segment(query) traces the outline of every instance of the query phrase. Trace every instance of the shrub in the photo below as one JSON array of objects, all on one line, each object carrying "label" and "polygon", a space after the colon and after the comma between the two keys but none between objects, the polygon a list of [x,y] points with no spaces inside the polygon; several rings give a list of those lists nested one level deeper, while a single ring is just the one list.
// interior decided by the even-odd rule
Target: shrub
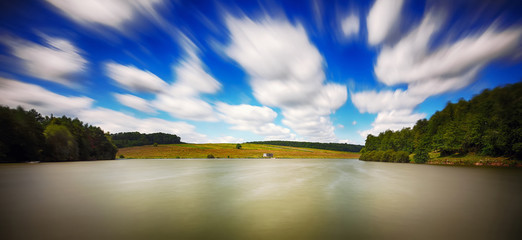
[{"label": "shrub", "polygon": [[125,158],[124,155],[120,155],[119,158]]},{"label": "shrub", "polygon": [[429,160],[429,156],[427,151],[419,150],[420,151],[416,151],[414,157],[413,156],[415,164],[416,163],[425,163]]},{"label": "shrub", "polygon": [[208,154],[210,155],[207,155],[207,158],[215,158],[212,154]]},{"label": "shrub", "polygon": [[394,157],[395,153],[393,150],[387,150],[383,152],[382,151],[382,156],[380,160],[380,161],[385,162],[393,162]]},{"label": "shrub", "polygon": [[410,163],[409,156],[408,152],[403,151],[399,151],[394,154],[394,162],[403,163]]}]

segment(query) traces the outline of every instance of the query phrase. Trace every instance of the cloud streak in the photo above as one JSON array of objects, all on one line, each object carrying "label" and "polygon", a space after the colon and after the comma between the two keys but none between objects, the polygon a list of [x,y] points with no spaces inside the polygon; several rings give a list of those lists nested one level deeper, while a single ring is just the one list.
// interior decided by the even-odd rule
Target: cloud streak
[{"label": "cloud streak", "polygon": [[105,63],[105,68],[108,76],[112,79],[121,87],[125,89],[129,90],[133,92],[141,92],[158,93],[164,90],[168,85],[161,79],[152,73],[148,71],[142,70],[130,65],[127,66],[119,64],[113,62]]},{"label": "cloud streak", "polygon": [[36,109],[41,113],[47,115],[53,114],[58,115],[65,115],[74,116],[81,111],[90,108],[95,100],[87,97],[69,97],[57,94],[41,87],[37,85],[25,83],[10,79],[0,78],[0,102],[5,105],[15,108],[21,106],[27,109]]},{"label": "cloud streak", "polygon": [[87,68],[87,60],[80,54],[80,50],[73,45],[70,41],[60,38],[52,37],[45,35],[41,35],[46,45],[42,45],[18,38],[9,36],[3,36],[1,42],[11,49],[11,54],[17,58],[13,61],[19,61],[21,69],[19,71],[24,74],[37,78],[61,84],[70,87],[77,85],[77,82],[74,81],[74,75],[81,73]]},{"label": "cloud streak", "polygon": [[350,14],[342,20],[341,24],[341,28],[343,33],[345,37],[350,37],[355,36],[359,34],[360,24],[359,16],[356,14]]},{"label": "cloud streak", "polygon": [[231,129],[237,130],[248,131],[265,137],[265,139],[277,139],[281,140],[290,139],[295,139],[295,134],[291,134],[291,131],[287,128],[275,125],[273,122],[277,116],[277,113],[268,107],[262,107],[243,104],[239,105],[231,105],[221,102],[216,104],[217,111],[219,111],[220,118],[226,122],[232,125]]},{"label": "cloud streak", "polygon": [[423,18],[420,24],[403,37],[394,46],[384,45],[379,54],[374,69],[377,79],[390,87],[399,84],[407,84],[407,90],[364,91],[351,94],[352,102],[361,113],[378,113],[372,129],[360,132],[363,137],[370,133],[374,134],[389,129],[395,130],[411,126],[419,119],[425,117],[425,114],[413,113],[414,108],[425,101],[428,97],[464,88],[473,82],[482,68],[491,62],[500,58],[510,56],[519,47],[522,36],[522,28],[514,27],[502,30],[493,25],[481,32],[463,37],[453,42],[447,41],[436,48],[432,49],[432,41],[441,31],[445,16],[435,11],[430,11]]},{"label": "cloud streak", "polygon": [[160,110],[168,113],[172,116],[177,118],[198,121],[218,121],[212,106],[201,98],[201,94],[211,94],[215,93],[221,89],[221,83],[212,77],[204,67],[203,63],[199,58],[199,50],[187,37],[183,36],[179,38],[185,53],[180,62],[174,65],[173,69],[175,81],[169,84],[151,72],[129,65],[127,66],[111,62],[106,63],[105,67],[108,76],[119,86],[124,89],[137,93],[150,93],[155,95],[154,100],[146,100],[134,95],[126,94],[115,94],[115,96],[120,103],[124,105],[143,112],[152,113],[156,110]]},{"label": "cloud streak", "polygon": [[47,2],[60,11],[65,16],[80,24],[90,26],[102,25],[123,31],[126,29],[126,24],[135,20],[136,20],[139,15],[144,15],[159,18],[155,8],[163,2],[162,0],[97,0],[81,1],[59,0],[47,0]]},{"label": "cloud streak", "polygon": [[398,28],[402,6],[404,2],[403,0],[377,0],[373,5],[366,19],[368,32],[368,43],[371,45],[375,45],[379,44],[383,42]]},{"label": "cloud streak", "polygon": [[228,17],[227,24],[230,34],[231,43],[226,49],[226,54],[238,63],[250,75],[250,83],[255,97],[263,105],[280,108],[284,117],[282,122],[291,128],[299,135],[309,140],[324,141],[335,141],[336,137],[329,115],[345,103],[347,96],[346,86],[333,83],[325,83],[325,75],[323,69],[323,58],[317,49],[310,41],[302,25],[293,25],[286,21],[267,18],[256,21],[246,18],[239,19]]}]

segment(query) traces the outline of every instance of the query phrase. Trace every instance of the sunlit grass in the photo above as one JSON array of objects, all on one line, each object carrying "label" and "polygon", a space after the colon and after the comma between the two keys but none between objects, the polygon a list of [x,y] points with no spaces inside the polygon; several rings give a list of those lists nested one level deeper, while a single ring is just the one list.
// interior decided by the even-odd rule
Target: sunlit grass
[{"label": "sunlit grass", "polygon": [[242,149],[236,149],[236,144],[168,144],[166,145],[159,145],[155,147],[151,145],[125,148],[118,149],[117,157],[122,155],[126,158],[132,158],[136,159],[141,158],[207,158],[208,155],[212,155],[217,158],[261,158],[264,153],[273,153],[275,158],[359,158],[360,154],[347,152],[327,150],[303,148],[280,146],[257,144],[242,144]]}]

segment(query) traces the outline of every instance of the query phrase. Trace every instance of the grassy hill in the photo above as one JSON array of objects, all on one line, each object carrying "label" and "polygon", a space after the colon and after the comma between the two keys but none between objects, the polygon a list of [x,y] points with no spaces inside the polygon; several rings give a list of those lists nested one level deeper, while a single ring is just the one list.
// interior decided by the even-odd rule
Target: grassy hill
[{"label": "grassy hill", "polygon": [[355,153],[317,149],[280,146],[257,144],[250,144],[246,143],[242,145],[242,149],[236,149],[236,144],[173,144],[159,145],[155,147],[152,145],[132,147],[120,148],[117,154],[117,158],[122,155],[126,158],[207,158],[208,155],[212,155],[217,158],[261,158],[264,153],[273,153],[275,158],[359,158],[360,154]]}]

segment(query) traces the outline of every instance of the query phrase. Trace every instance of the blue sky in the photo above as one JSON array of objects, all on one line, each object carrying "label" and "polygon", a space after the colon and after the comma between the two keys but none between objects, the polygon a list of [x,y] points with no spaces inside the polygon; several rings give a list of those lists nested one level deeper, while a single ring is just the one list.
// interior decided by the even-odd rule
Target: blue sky
[{"label": "blue sky", "polygon": [[0,5],[0,104],[15,107],[33,108],[46,115],[68,115],[111,132],[135,131],[175,133],[187,142],[238,142],[273,139],[306,141],[364,143],[367,134],[376,134],[387,129],[397,130],[413,126],[417,120],[429,117],[448,103],[470,98],[485,89],[522,81],[522,4],[518,1],[293,1],[127,1],[111,0],[67,1],[63,0],[25,1],[3,1]]}]

